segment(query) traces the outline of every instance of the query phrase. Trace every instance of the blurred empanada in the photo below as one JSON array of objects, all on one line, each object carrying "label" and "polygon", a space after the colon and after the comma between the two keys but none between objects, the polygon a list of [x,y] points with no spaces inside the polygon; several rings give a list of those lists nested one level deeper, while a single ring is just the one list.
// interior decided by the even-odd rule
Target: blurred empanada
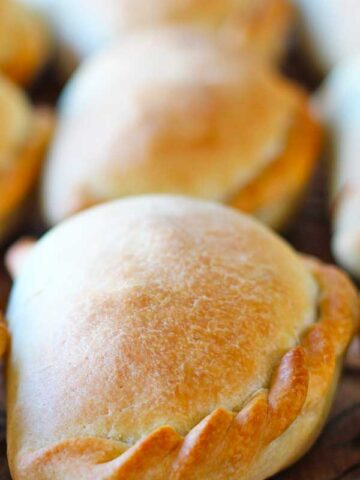
[{"label": "blurred empanada", "polygon": [[20,209],[29,194],[39,175],[40,168],[52,130],[53,122],[52,115],[46,110],[33,108],[22,91],[14,84],[4,77],[0,76],[0,242],[17,219]]},{"label": "blurred empanada", "polygon": [[288,218],[307,184],[316,162],[319,146],[319,127],[311,112],[307,95],[297,86],[251,55],[239,54],[223,42],[198,30],[181,28],[160,30],[130,36],[87,61],[74,76],[65,90],[60,105],[59,124],[45,170],[43,185],[43,206],[48,223],[53,224],[74,213],[91,205],[115,198],[146,193],[177,193],[224,202],[256,215],[269,224],[278,227]]}]

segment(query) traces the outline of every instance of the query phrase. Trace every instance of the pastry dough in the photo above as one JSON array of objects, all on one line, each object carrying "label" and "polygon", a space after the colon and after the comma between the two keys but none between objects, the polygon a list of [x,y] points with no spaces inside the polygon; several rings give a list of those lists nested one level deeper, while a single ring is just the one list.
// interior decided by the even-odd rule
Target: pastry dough
[{"label": "pastry dough", "polygon": [[35,4],[46,12],[67,54],[66,63],[70,66],[87,56],[104,47],[115,39],[131,32],[173,24],[178,25],[196,25],[208,30],[228,36],[230,41],[250,49],[266,59],[277,60],[286,48],[288,35],[292,21],[292,11],[288,0],[212,0],[205,2],[201,0],[149,0],[145,2],[138,0],[41,0],[25,0],[31,4]]},{"label": "pastry dough", "polygon": [[358,326],[359,310],[357,293],[347,278],[336,269],[299,256],[279,238],[250,218],[225,207],[182,197],[144,196],[105,204],[74,217],[47,234],[30,253],[16,281],[7,314],[12,338],[12,347],[7,370],[9,463],[14,480],[144,480],[204,480],[263,480],[291,463],[308,449],[320,431],[331,403],[344,353]]},{"label": "pastry dough", "polygon": [[33,110],[23,93],[14,85],[0,75],[0,201],[0,242],[16,219],[20,208],[33,186],[38,176],[42,161],[52,128],[52,116],[47,110]]},{"label": "pastry dough", "polygon": [[50,34],[45,22],[34,12],[30,9],[12,0],[1,0],[0,5],[0,70],[15,81],[21,84],[29,83],[39,72],[48,60],[50,56],[52,47],[52,43]]},{"label": "pastry dough", "polygon": [[332,186],[333,239],[333,251],[339,262],[356,275],[360,277],[360,163],[359,159],[360,141],[360,55],[338,66],[328,79],[319,96],[324,118],[328,125],[330,153],[333,165]]},{"label": "pastry dough", "polygon": [[45,216],[50,224],[54,224],[77,211],[96,203],[127,195],[149,193],[179,193],[233,204],[266,220],[269,224],[277,226],[288,216],[312,173],[319,147],[319,128],[310,110],[306,94],[296,86],[281,77],[266,65],[245,54],[240,55],[224,43],[194,29],[165,29],[132,36],[85,63],[70,82],[61,101],[58,130],[47,163],[43,185],[43,201]]},{"label": "pastry dough", "polygon": [[359,0],[293,0],[298,9],[301,23],[301,34],[304,45],[309,56],[319,69],[326,72],[336,65],[339,62],[355,54],[360,52],[360,4]]}]

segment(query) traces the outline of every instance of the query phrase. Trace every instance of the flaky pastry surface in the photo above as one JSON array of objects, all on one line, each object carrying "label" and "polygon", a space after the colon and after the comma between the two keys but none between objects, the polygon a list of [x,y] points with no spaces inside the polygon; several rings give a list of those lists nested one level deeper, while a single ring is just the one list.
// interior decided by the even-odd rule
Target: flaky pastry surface
[{"label": "flaky pastry surface", "polygon": [[16,283],[7,315],[12,336],[12,349],[8,370],[9,459],[14,480],[166,479],[263,480],[296,459],[311,445],[323,424],[336,384],[342,356],[358,326],[359,316],[357,294],[348,279],[336,269],[299,257],[278,238],[250,219],[220,206],[167,196],[133,199],[100,206],[68,221],[47,235],[30,255]]}]

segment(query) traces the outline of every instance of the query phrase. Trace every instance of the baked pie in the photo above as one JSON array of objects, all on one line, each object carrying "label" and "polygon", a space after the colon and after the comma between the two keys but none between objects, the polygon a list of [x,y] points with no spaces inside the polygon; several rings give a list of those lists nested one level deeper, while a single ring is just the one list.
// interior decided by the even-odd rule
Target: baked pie
[{"label": "baked pie", "polygon": [[75,75],[66,88],[60,104],[59,124],[46,166],[43,184],[43,202],[45,217],[50,224],[54,224],[78,211],[94,204],[124,196],[148,193],[167,193],[184,194],[223,202],[254,214],[271,225],[279,227],[292,212],[309,180],[318,156],[320,134],[319,127],[310,108],[307,95],[297,86],[282,77],[267,65],[246,54],[240,55],[225,43],[197,30],[184,28],[159,30],[135,35],[112,46],[86,62]]},{"label": "baked pie", "polygon": [[298,9],[300,24],[300,36],[305,50],[312,61],[320,71],[327,72],[339,62],[355,54],[360,54],[360,2],[357,0],[293,0]]},{"label": "baked pie", "polygon": [[21,90],[4,77],[0,76],[0,242],[11,227],[17,221],[21,208],[30,192],[38,177],[40,168],[50,136],[52,129],[52,117],[49,111],[40,108],[34,109],[30,104],[28,100]]},{"label": "baked pie", "polygon": [[7,371],[8,447],[10,467],[14,480],[123,480],[206,480],[264,480],[296,460],[312,445],[325,421],[335,391],[344,354],[359,325],[359,306],[357,292],[344,274],[317,261],[299,256],[286,243],[254,220],[231,209],[212,203],[165,195],[133,198],[107,203],[71,218],[46,235],[27,256],[19,271],[6,315],[13,340]]},{"label": "baked pie", "polygon": [[25,84],[31,82],[48,61],[52,50],[52,45],[51,36],[46,23],[38,14],[28,7],[12,0],[1,0],[0,5],[0,71],[18,83]]},{"label": "baked pie", "polygon": [[71,70],[80,60],[111,43],[116,39],[134,31],[171,25],[196,25],[214,33],[228,38],[231,43],[237,43],[239,47],[250,49],[267,60],[278,60],[287,48],[288,35],[292,25],[293,13],[288,0],[213,0],[206,2],[199,0],[149,0],[145,2],[138,0],[43,0],[39,4],[39,0],[25,0],[31,4],[35,4],[46,13],[55,31],[62,46],[65,70]]},{"label": "baked pie", "polygon": [[318,96],[324,119],[328,126],[329,152],[332,159],[332,193],[333,235],[333,252],[340,263],[355,275],[360,276],[360,164],[359,160],[360,138],[360,55],[341,64],[332,72]]}]

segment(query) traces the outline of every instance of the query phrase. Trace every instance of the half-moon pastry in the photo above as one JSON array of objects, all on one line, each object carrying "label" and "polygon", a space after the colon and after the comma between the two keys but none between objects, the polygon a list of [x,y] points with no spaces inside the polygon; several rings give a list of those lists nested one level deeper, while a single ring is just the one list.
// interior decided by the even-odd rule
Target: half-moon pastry
[{"label": "half-moon pastry", "polygon": [[289,0],[212,0],[205,2],[198,0],[149,0],[145,2],[138,0],[51,0],[24,0],[28,3],[35,4],[45,11],[56,33],[65,53],[63,56],[69,69],[87,56],[105,47],[116,39],[135,31],[172,25],[195,25],[213,33],[226,36],[230,42],[238,44],[240,48],[250,49],[260,56],[268,60],[278,60],[286,49],[288,36],[292,21],[292,9],[289,4]]},{"label": "half-moon pastry", "polygon": [[18,83],[25,84],[31,82],[48,61],[52,50],[52,42],[50,33],[45,21],[34,11],[28,7],[12,0],[1,0],[0,5],[0,71]]},{"label": "half-moon pastry", "polygon": [[33,109],[23,92],[8,80],[0,75],[0,242],[17,219],[19,211],[39,176],[40,167],[49,141],[53,123],[51,114],[47,111],[42,109]]},{"label": "half-moon pastry", "polygon": [[7,374],[8,438],[9,463],[14,480],[156,480],[263,480],[293,462],[309,448],[318,435],[327,415],[337,383],[343,355],[359,324],[359,307],[357,293],[349,280],[337,269],[299,256],[277,236],[250,218],[220,205],[172,196],[144,196],[104,204],[74,217],[49,232],[28,255],[18,274],[7,313],[12,342]]},{"label": "half-moon pastry", "polygon": [[331,184],[333,223],[333,252],[340,263],[355,275],[360,276],[360,163],[359,159],[360,145],[360,55],[339,65],[332,73],[319,94],[319,98],[325,121],[328,126],[329,151],[332,161],[332,180]]},{"label": "half-moon pastry", "polygon": [[339,62],[356,54],[360,54],[360,2],[357,0],[293,0],[298,9],[300,21],[300,33],[304,48],[309,57],[319,71],[327,72]]},{"label": "half-moon pastry", "polygon": [[256,215],[269,224],[279,227],[289,216],[307,184],[316,162],[319,145],[319,127],[311,112],[306,93],[263,63],[246,54],[240,55],[223,42],[194,29],[165,29],[131,36],[89,60],[80,68],[65,90],[60,106],[58,127],[45,170],[43,185],[43,201],[45,217],[49,223],[53,224],[91,205],[119,197],[148,193],[175,193],[224,202]]}]

